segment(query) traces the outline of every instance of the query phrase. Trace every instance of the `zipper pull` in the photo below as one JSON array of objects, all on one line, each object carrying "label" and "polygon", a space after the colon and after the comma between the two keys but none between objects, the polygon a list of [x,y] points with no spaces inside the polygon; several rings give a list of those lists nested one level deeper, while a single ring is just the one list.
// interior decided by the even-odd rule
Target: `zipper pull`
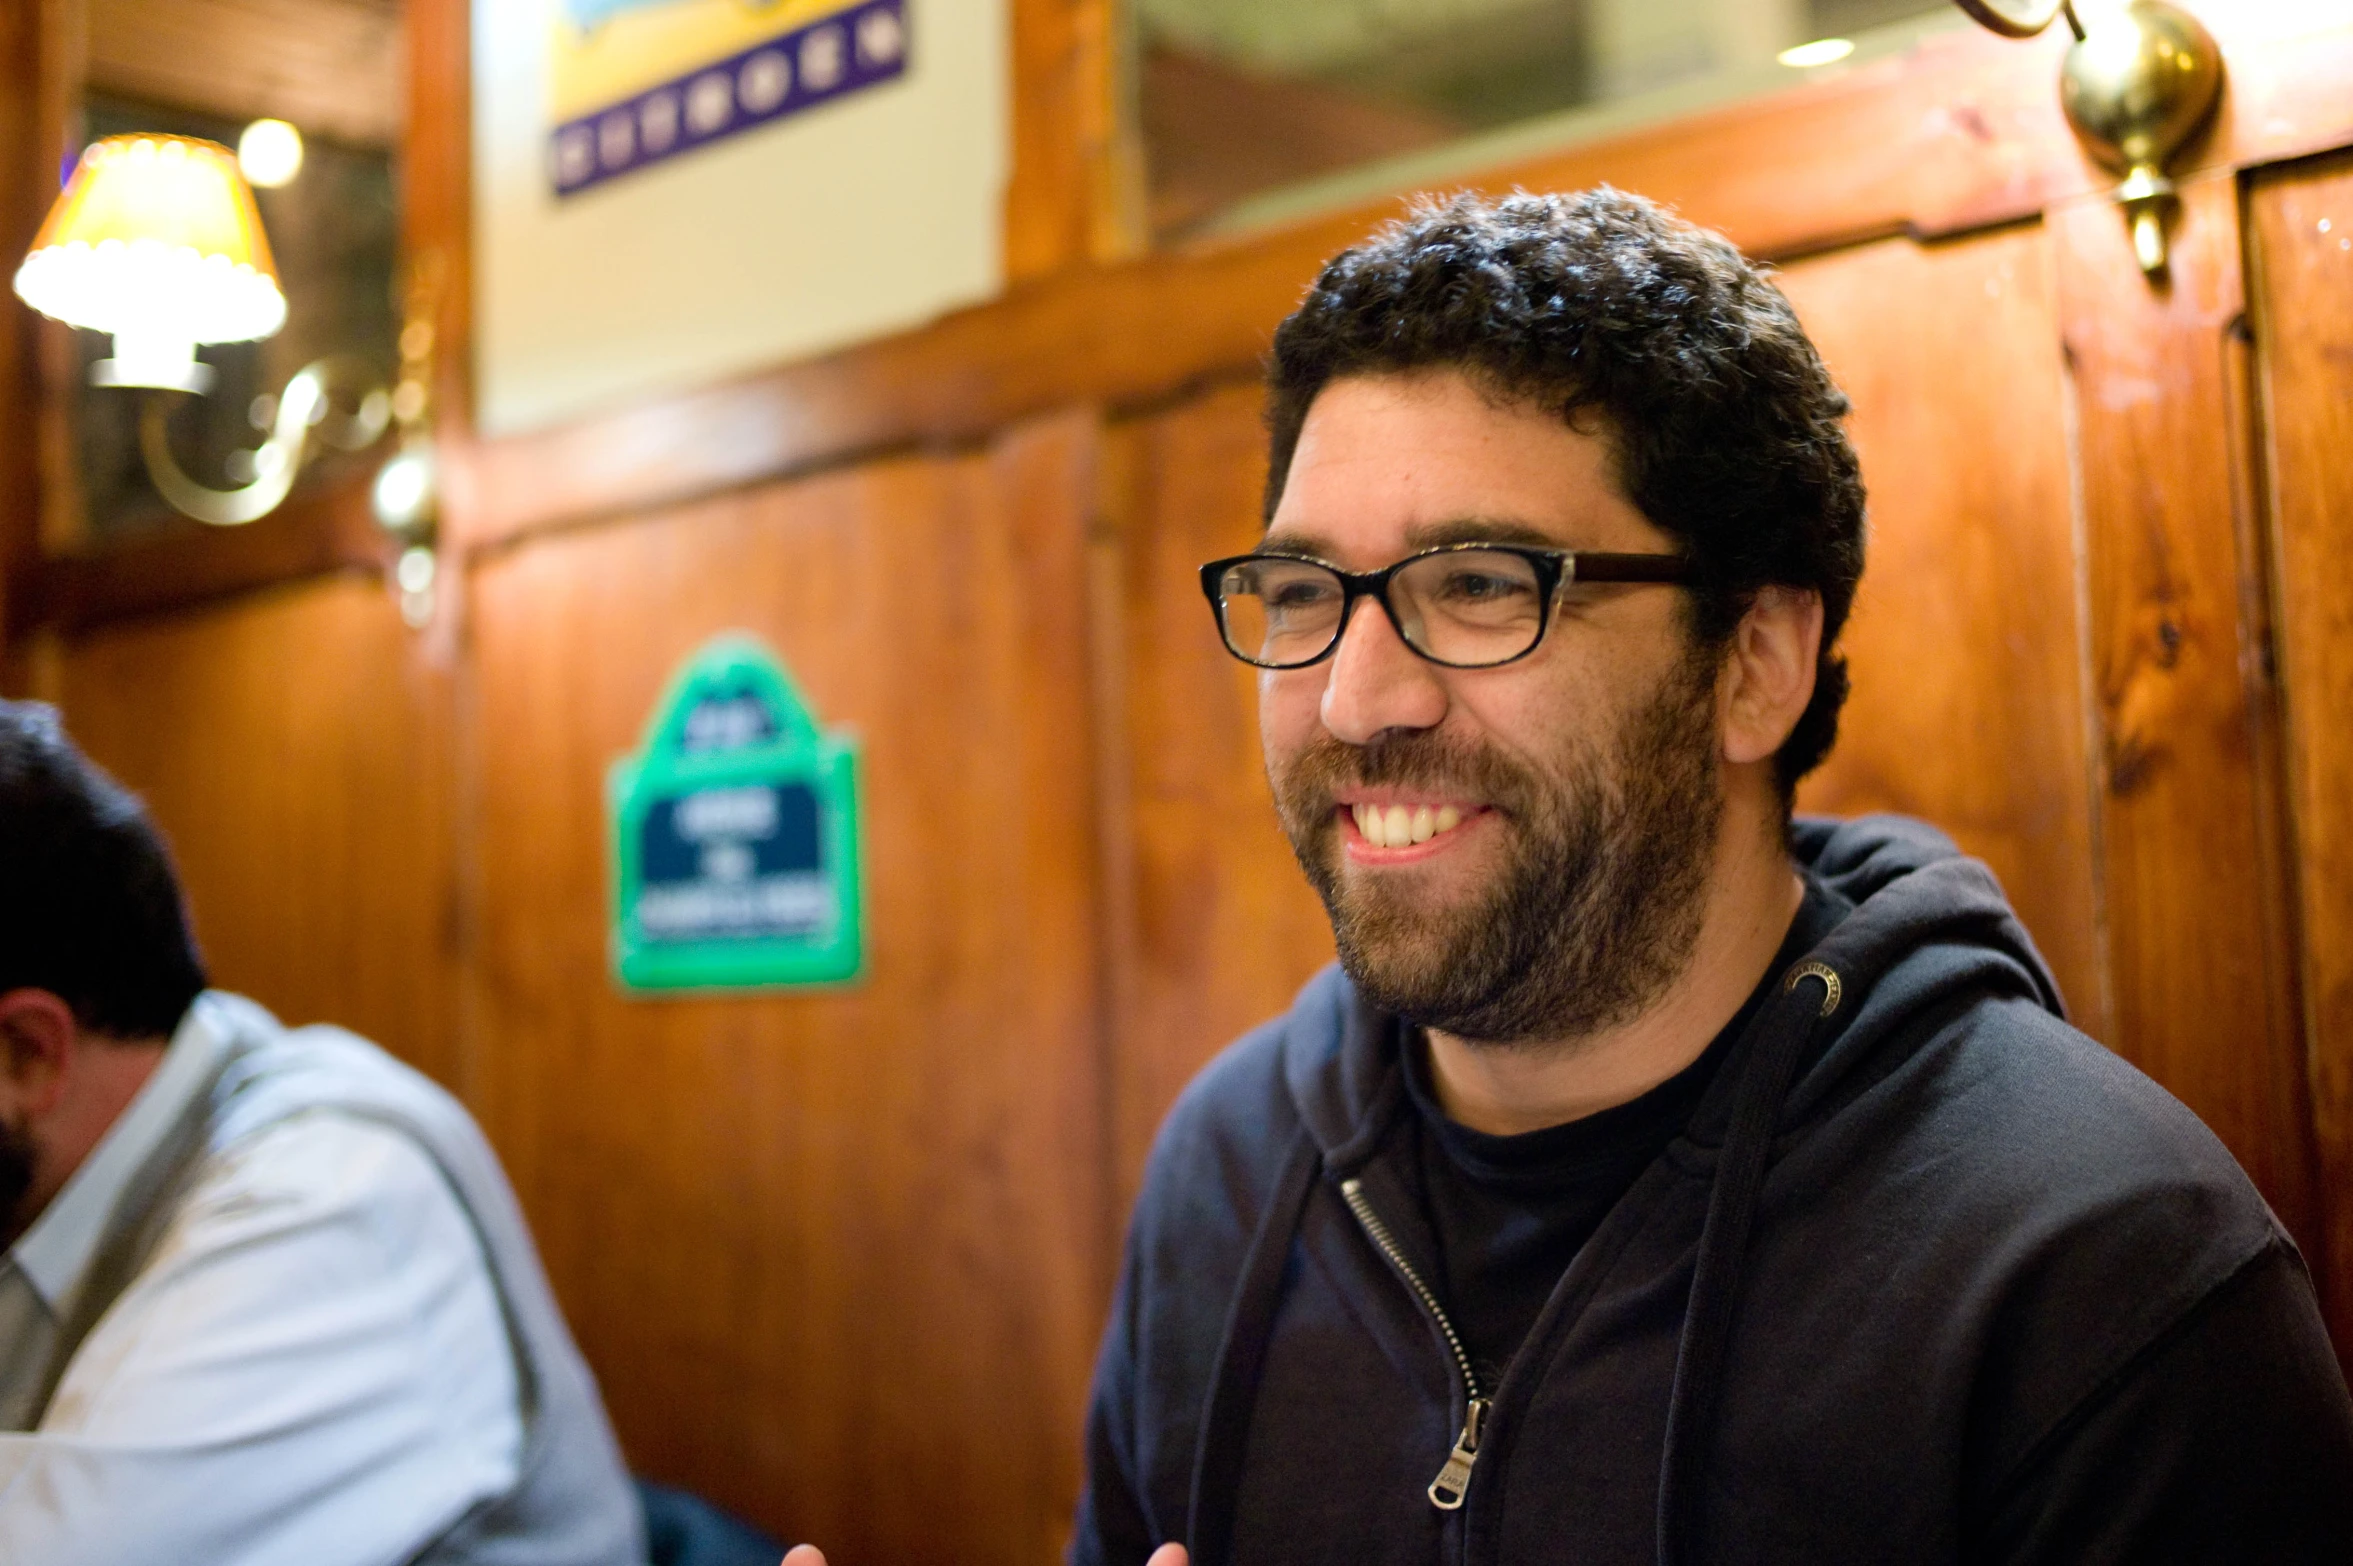
[{"label": "zipper pull", "polygon": [[1465,1503],[1468,1484],[1478,1451],[1484,1423],[1491,1406],[1491,1400],[1475,1396],[1468,1401],[1464,1427],[1442,1470],[1428,1488],[1428,1495],[1434,1507],[1449,1511],[1460,1509]]}]

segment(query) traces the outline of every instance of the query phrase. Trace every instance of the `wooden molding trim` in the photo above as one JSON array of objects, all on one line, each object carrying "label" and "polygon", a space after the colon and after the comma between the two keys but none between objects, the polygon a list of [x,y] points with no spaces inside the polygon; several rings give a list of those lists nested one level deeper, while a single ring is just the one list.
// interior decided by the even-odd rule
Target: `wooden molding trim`
[{"label": "wooden molding trim", "polygon": [[382,571],[391,557],[391,543],[369,510],[369,476],[362,472],[318,492],[297,496],[263,519],[235,528],[208,528],[194,522],[147,540],[113,547],[102,553],[56,556],[43,561],[11,595],[7,620],[13,627],[54,629],[70,634],[100,624],[190,607],[280,583],[346,570]]},{"label": "wooden molding trim", "polygon": [[[972,440],[1008,422],[1082,399],[1118,408],[1163,397],[1191,382],[1250,369],[1323,259],[1396,210],[1386,201],[1282,231],[1063,274],[903,336],[474,449],[453,530],[470,544],[512,540],[540,529],[641,510],[911,442]],[[1784,258],[1892,231],[1942,236],[2023,218],[2110,182],[2079,150],[2057,106],[2058,39],[2021,45],[1966,31],[1843,77],[1497,169],[1472,182],[1486,188],[1579,188],[1606,180],[1668,202],[1762,256]],[[2335,0],[2290,0],[2266,7],[2205,7],[2228,56],[2234,90],[2184,173],[2258,165],[2353,142],[2353,21]],[[1743,157],[1718,155],[1734,139]]]}]

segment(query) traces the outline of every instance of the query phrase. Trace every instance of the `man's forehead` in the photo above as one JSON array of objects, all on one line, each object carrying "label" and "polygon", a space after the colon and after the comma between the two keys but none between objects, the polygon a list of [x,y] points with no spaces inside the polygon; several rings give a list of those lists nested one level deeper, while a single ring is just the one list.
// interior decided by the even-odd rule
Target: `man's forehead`
[{"label": "man's forehead", "polygon": [[1482,541],[1559,548],[1643,549],[1657,547],[1659,536],[1617,489],[1610,445],[1599,433],[1574,427],[1555,410],[1497,398],[1461,373],[1406,375],[1337,380],[1316,398],[1302,430],[1267,537],[1271,546],[1322,554],[1400,553],[1447,543]]}]

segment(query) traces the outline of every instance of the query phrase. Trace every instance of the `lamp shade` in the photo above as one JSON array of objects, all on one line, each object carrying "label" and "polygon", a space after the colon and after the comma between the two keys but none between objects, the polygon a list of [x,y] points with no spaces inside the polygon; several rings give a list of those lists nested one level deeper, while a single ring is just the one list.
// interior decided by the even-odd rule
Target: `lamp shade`
[{"label": "lamp shade", "polygon": [[15,276],[15,291],[37,311],[70,324],[115,334],[117,358],[97,378],[119,384],[194,386],[193,345],[266,338],[282,326],[287,311],[259,214],[232,152],[210,141],[157,135],[107,137],[87,148]]}]

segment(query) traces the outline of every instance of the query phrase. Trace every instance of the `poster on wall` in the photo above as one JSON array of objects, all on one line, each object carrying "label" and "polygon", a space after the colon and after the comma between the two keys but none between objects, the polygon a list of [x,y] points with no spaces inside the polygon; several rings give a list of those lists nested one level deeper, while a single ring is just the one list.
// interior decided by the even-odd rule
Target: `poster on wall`
[{"label": "poster on wall", "polygon": [[842,983],[858,976],[863,958],[857,746],[845,731],[822,729],[780,660],[755,638],[730,634],[703,647],[674,677],[652,716],[640,752],[616,761],[607,779],[612,957],[616,979],[626,991],[721,991]]},{"label": "poster on wall", "polygon": [[474,9],[477,412],[486,434],[508,434],[902,330],[995,294],[1002,280],[1002,198],[1010,157],[1006,0],[479,0]]}]

